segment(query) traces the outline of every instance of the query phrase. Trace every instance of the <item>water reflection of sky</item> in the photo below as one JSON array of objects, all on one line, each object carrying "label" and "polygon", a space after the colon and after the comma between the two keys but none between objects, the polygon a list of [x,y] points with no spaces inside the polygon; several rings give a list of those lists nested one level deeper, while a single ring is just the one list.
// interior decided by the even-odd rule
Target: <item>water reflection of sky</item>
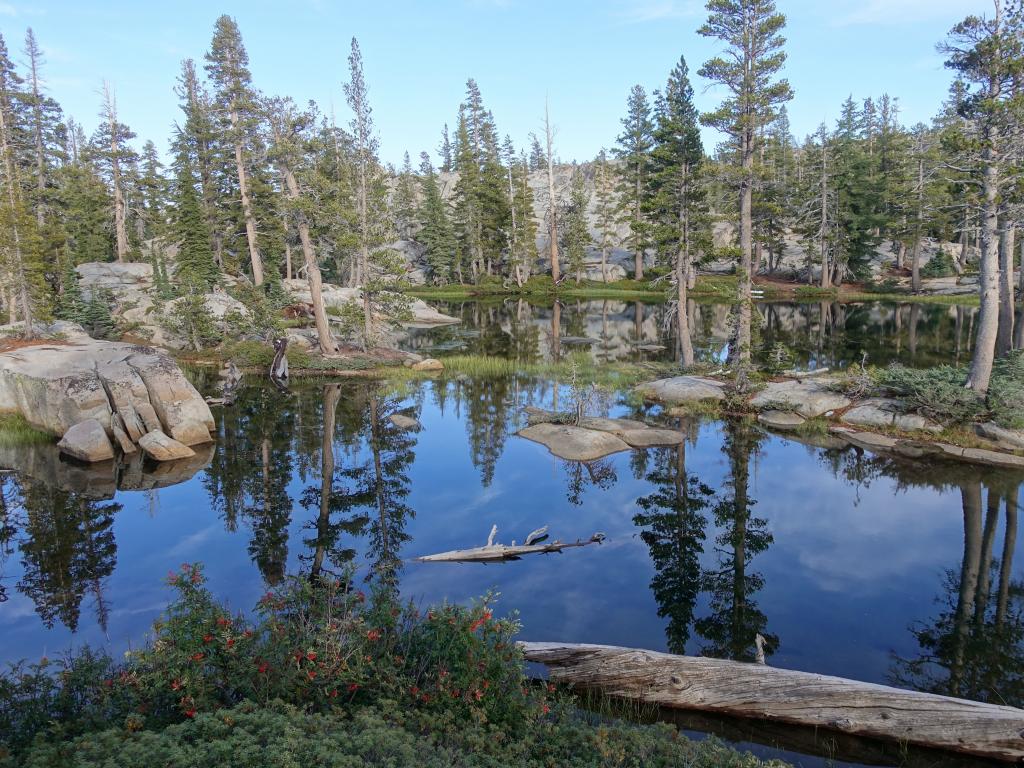
[{"label": "water reflection of sky", "polygon": [[[418,601],[468,601],[492,589],[500,591],[502,608],[519,610],[526,639],[591,642],[666,649],[665,622],[650,584],[655,572],[650,553],[633,521],[639,497],[652,493],[652,483],[635,475],[636,454],[617,454],[609,460],[618,480],[607,489],[585,486],[576,505],[567,500],[568,466],[539,445],[509,435],[485,487],[468,443],[470,392],[455,398],[457,384],[450,383],[443,413],[437,402],[436,383],[395,403],[418,406],[423,430],[413,437],[407,504],[416,512],[407,522],[402,558],[483,544],[493,523],[505,543],[548,524],[553,538],[572,539],[603,531],[607,543],[502,565],[406,563],[400,580],[404,595]],[[765,435],[748,464],[752,516],[764,519],[773,542],[750,559],[746,570],[764,580],[751,597],[779,642],[772,665],[885,682],[895,655],[913,659],[922,652],[908,626],[937,616],[947,569],[959,573],[964,553],[964,511],[959,487],[936,488],[948,473],[944,465],[918,471],[933,485],[915,484],[881,474],[860,486],[837,476],[820,449]],[[0,656],[6,660],[52,654],[77,644],[108,645],[115,653],[140,641],[169,595],[161,579],[184,562],[203,561],[213,590],[239,609],[249,609],[266,588],[249,552],[253,531],[245,519],[231,532],[212,507],[201,474],[187,482],[149,493],[121,492],[113,529],[117,545],[116,568],[102,583],[100,598],[110,613],[106,635],[96,623],[97,592],[86,588],[77,633],[59,625],[45,630],[31,601],[17,586],[25,573],[17,545],[12,546],[1,571],[9,598],[0,608],[4,633]],[[291,453],[292,518],[287,527],[288,567],[292,571],[308,566],[306,546],[317,511],[297,504],[305,488],[319,485],[320,385],[300,388],[301,414],[292,418],[309,448],[304,458]],[[704,422],[685,451],[686,470],[720,493],[725,493],[731,469],[721,422]],[[721,555],[712,511],[703,511],[709,522],[700,566],[714,570]],[[336,441],[335,454],[339,470],[367,457],[365,435],[352,444]],[[693,612],[698,619],[713,610],[707,590],[700,589]],[[360,383],[342,386],[342,409],[356,400]],[[707,643],[691,627],[686,651],[697,653]],[[994,538],[996,559],[1002,551],[1005,518],[1000,516]],[[365,570],[367,538],[339,545],[355,547]],[[1024,572],[1019,556],[1012,572],[1018,584]],[[499,418],[513,420],[515,407]]]}]

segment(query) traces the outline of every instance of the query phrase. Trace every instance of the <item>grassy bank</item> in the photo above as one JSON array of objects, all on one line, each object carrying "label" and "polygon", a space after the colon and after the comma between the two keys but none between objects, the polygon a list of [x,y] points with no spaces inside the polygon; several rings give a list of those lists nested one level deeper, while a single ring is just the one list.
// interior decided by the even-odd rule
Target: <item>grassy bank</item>
[{"label": "grassy bank", "polygon": [[37,429],[29,424],[21,414],[0,412],[0,446],[7,447],[14,447],[43,444],[52,442],[56,439],[47,433]]},{"label": "grassy bank", "polygon": [[[405,293],[425,300],[446,301],[475,300],[514,296],[538,302],[557,298],[636,300],[654,302],[670,299],[671,286],[663,276],[642,280],[626,279],[612,283],[589,281],[567,281],[556,288],[548,276],[534,276],[521,287],[494,280],[473,284],[434,286],[412,286]],[[754,282],[761,299],[773,301],[829,301],[848,302],[881,301],[947,305],[977,305],[979,300],[976,294],[949,295],[917,294],[897,290],[869,291],[859,286],[825,289],[798,283],[762,279]],[[690,293],[691,298],[699,302],[732,301],[736,294],[739,279],[734,275],[700,275]]]},{"label": "grassy bank", "polygon": [[68,765],[91,766],[425,766],[693,766],[697,768],[755,768],[761,761],[712,741],[692,742],[666,726],[639,725],[583,714],[569,694],[526,678],[521,653],[512,638],[519,627],[512,618],[496,618],[488,597],[469,607],[444,604],[423,612],[401,602],[382,583],[365,595],[347,574],[342,578],[295,576],[261,597],[251,620],[231,612],[211,596],[199,565],[186,565],[168,578],[175,597],[153,628],[151,641],[118,660],[86,648],[63,660],[21,664],[0,675],[0,768]]}]

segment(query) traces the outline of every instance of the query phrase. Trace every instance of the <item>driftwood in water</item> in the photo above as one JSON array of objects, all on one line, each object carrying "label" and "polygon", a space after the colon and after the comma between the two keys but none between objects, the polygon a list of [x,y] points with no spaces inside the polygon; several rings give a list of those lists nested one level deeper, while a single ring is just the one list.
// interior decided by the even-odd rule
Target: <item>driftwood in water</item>
[{"label": "driftwood in water", "polygon": [[834,677],[746,663],[609,646],[548,643],[521,643],[526,660],[548,665],[552,681],[600,691],[612,697],[635,700],[671,708],[689,709],[795,724],[1005,760],[1024,760],[1024,710],[893,688]]},{"label": "driftwood in water", "polygon": [[521,559],[522,555],[560,552],[568,548],[580,547],[595,543],[600,544],[605,538],[603,533],[595,533],[589,540],[578,540],[574,542],[562,542],[558,540],[548,543],[543,543],[547,538],[547,525],[528,534],[523,544],[517,546],[514,540],[510,546],[494,542],[498,526],[493,525],[485,546],[445,552],[416,558],[418,562],[501,562]]},{"label": "driftwood in water", "polygon": [[283,392],[288,392],[287,386],[289,378],[288,363],[286,352],[288,341],[287,337],[282,337],[273,340],[272,345],[275,351],[275,355],[269,371],[269,377],[271,381],[277,388]]}]

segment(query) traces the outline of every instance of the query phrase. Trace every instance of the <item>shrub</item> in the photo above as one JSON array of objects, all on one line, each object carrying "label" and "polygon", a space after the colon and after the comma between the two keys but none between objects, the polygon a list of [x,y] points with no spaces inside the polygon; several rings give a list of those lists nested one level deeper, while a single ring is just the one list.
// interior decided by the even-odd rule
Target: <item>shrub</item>
[{"label": "shrub", "polygon": [[1024,429],[1024,350],[1017,350],[998,360],[995,364],[988,394],[988,402],[993,419],[1002,426],[1013,429]]},{"label": "shrub", "polygon": [[952,256],[947,252],[943,250],[938,250],[920,270],[921,277],[936,278],[952,276],[955,272]]},{"label": "shrub", "polygon": [[878,381],[880,387],[901,397],[922,414],[940,421],[971,422],[984,415],[986,410],[984,401],[972,390],[964,387],[966,375],[963,369],[944,365],[926,369],[914,369],[895,364],[879,372]]},{"label": "shrub", "polygon": [[279,701],[261,709],[251,703],[199,715],[193,720],[171,726],[159,732],[112,728],[64,743],[42,742],[33,746],[22,763],[28,768],[72,764],[84,768],[133,768],[138,765],[270,768],[283,765],[352,768],[363,766],[494,768],[499,765],[526,768],[557,766],[621,766],[661,768],[684,766],[691,768],[753,768],[765,764],[750,755],[737,752],[713,738],[698,742],[679,737],[675,729],[667,725],[644,726],[610,723],[594,726],[570,711],[553,713],[535,726],[528,739],[515,739],[502,728],[470,721],[456,723],[437,713],[403,709],[396,701],[360,709],[348,717],[311,713]]},{"label": "shrub", "polygon": [[547,694],[527,688],[520,652],[511,637],[518,627],[512,619],[495,619],[487,598],[470,608],[445,604],[422,615],[411,606],[400,606],[386,590],[367,595],[353,587],[350,580],[293,578],[258,601],[254,623],[230,613],[209,594],[199,565],[185,565],[167,579],[177,593],[163,617],[155,623],[151,642],[119,663],[89,650],[59,661],[17,665],[0,677],[0,748],[20,755],[38,734],[67,739],[123,722],[133,729],[161,727],[246,701],[264,705],[279,699],[310,712],[328,712],[390,701],[405,707],[441,712],[460,721],[497,724],[513,733],[548,712]]}]

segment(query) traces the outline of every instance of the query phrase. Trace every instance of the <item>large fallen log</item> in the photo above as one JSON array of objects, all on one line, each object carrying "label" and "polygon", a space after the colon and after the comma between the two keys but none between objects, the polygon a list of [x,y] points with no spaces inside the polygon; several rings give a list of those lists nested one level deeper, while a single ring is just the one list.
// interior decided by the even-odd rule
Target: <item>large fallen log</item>
[{"label": "large fallen log", "polygon": [[526,660],[547,665],[552,681],[601,692],[616,698],[635,700],[670,708],[689,709],[803,725],[886,740],[1011,761],[1024,761],[1024,710],[848,680],[841,678],[738,662],[600,645],[521,642]]},{"label": "large fallen log", "polygon": [[514,540],[510,546],[493,542],[497,532],[497,525],[492,527],[486,546],[451,551],[418,557],[417,562],[500,562],[518,560],[525,555],[532,554],[559,553],[565,549],[584,546],[594,543],[600,544],[605,538],[603,533],[595,533],[589,540],[578,540],[574,542],[562,542],[558,540],[548,543],[540,543],[547,539],[547,526],[534,531],[527,535],[523,545],[516,545]]}]

